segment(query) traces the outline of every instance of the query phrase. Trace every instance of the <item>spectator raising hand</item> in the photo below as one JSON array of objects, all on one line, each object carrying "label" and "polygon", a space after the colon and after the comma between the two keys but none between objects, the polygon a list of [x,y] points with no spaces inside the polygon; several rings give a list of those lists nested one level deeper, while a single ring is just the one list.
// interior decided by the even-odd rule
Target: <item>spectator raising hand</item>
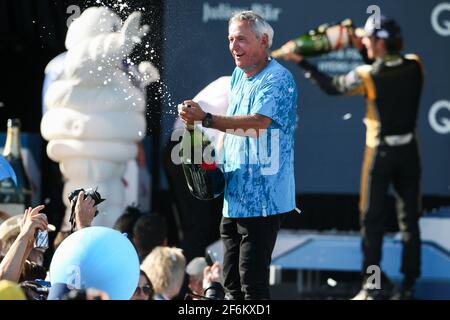
[{"label": "spectator raising hand", "polygon": [[92,197],[88,196],[85,199],[85,194],[82,190],[78,195],[77,200],[75,207],[75,220],[78,231],[83,228],[90,227],[95,216],[96,210],[95,201]]},{"label": "spectator raising hand", "polygon": [[40,205],[34,208],[29,207],[25,211],[21,226],[21,231],[1,262],[0,265],[0,280],[9,280],[14,282],[18,282],[27,257],[28,257],[33,247],[33,242],[35,235],[38,230],[47,230],[48,224],[46,216],[40,212],[45,207],[44,205]]},{"label": "spectator raising hand", "polygon": [[206,266],[203,271],[203,289],[210,287],[210,285],[214,282],[216,282],[223,283],[221,265],[217,262],[216,262],[211,266]]}]

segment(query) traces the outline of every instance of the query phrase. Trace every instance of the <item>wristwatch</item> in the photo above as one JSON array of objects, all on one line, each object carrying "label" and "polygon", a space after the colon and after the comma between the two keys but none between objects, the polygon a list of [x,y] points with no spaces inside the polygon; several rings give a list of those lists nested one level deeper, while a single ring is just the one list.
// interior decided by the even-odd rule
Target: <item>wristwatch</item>
[{"label": "wristwatch", "polygon": [[202,121],[202,126],[206,128],[210,128],[212,125],[213,120],[212,118],[212,114],[210,113],[206,113],[206,115]]}]

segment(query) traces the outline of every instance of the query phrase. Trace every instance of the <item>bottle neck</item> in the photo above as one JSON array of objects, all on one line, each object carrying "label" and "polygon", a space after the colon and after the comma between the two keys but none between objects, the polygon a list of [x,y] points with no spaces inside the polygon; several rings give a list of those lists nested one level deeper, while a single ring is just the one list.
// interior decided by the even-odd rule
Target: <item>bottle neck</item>
[{"label": "bottle neck", "polygon": [[20,128],[18,127],[8,127],[7,132],[7,134],[5,146],[3,152],[3,156],[7,157],[5,156],[11,155],[17,158],[21,157],[20,151],[21,147],[20,140]]}]

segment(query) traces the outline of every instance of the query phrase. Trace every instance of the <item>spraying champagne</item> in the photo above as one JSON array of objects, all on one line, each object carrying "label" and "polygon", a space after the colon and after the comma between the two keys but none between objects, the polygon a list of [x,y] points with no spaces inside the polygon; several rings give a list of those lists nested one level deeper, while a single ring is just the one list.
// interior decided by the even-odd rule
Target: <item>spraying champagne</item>
[{"label": "spraying champagne", "polygon": [[351,19],[346,19],[341,22],[336,24],[324,24],[289,42],[289,45],[273,51],[271,55],[274,58],[279,58],[289,53],[296,53],[306,57],[311,57],[321,55],[333,51],[349,47],[352,45],[351,33],[356,31],[354,31],[353,23]]}]

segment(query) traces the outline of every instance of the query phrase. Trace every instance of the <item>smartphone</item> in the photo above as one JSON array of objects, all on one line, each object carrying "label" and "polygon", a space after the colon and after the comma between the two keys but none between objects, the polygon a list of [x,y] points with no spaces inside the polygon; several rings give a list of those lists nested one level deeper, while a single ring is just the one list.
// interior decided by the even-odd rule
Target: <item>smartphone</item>
[{"label": "smartphone", "polygon": [[48,281],[46,281],[41,279],[37,279],[35,280],[34,280],[37,284],[43,287],[51,288],[49,287],[51,287],[51,283]]},{"label": "smartphone", "polygon": [[210,250],[208,250],[205,256],[205,259],[208,266],[212,266],[217,260],[216,258],[216,254],[214,253]]}]

